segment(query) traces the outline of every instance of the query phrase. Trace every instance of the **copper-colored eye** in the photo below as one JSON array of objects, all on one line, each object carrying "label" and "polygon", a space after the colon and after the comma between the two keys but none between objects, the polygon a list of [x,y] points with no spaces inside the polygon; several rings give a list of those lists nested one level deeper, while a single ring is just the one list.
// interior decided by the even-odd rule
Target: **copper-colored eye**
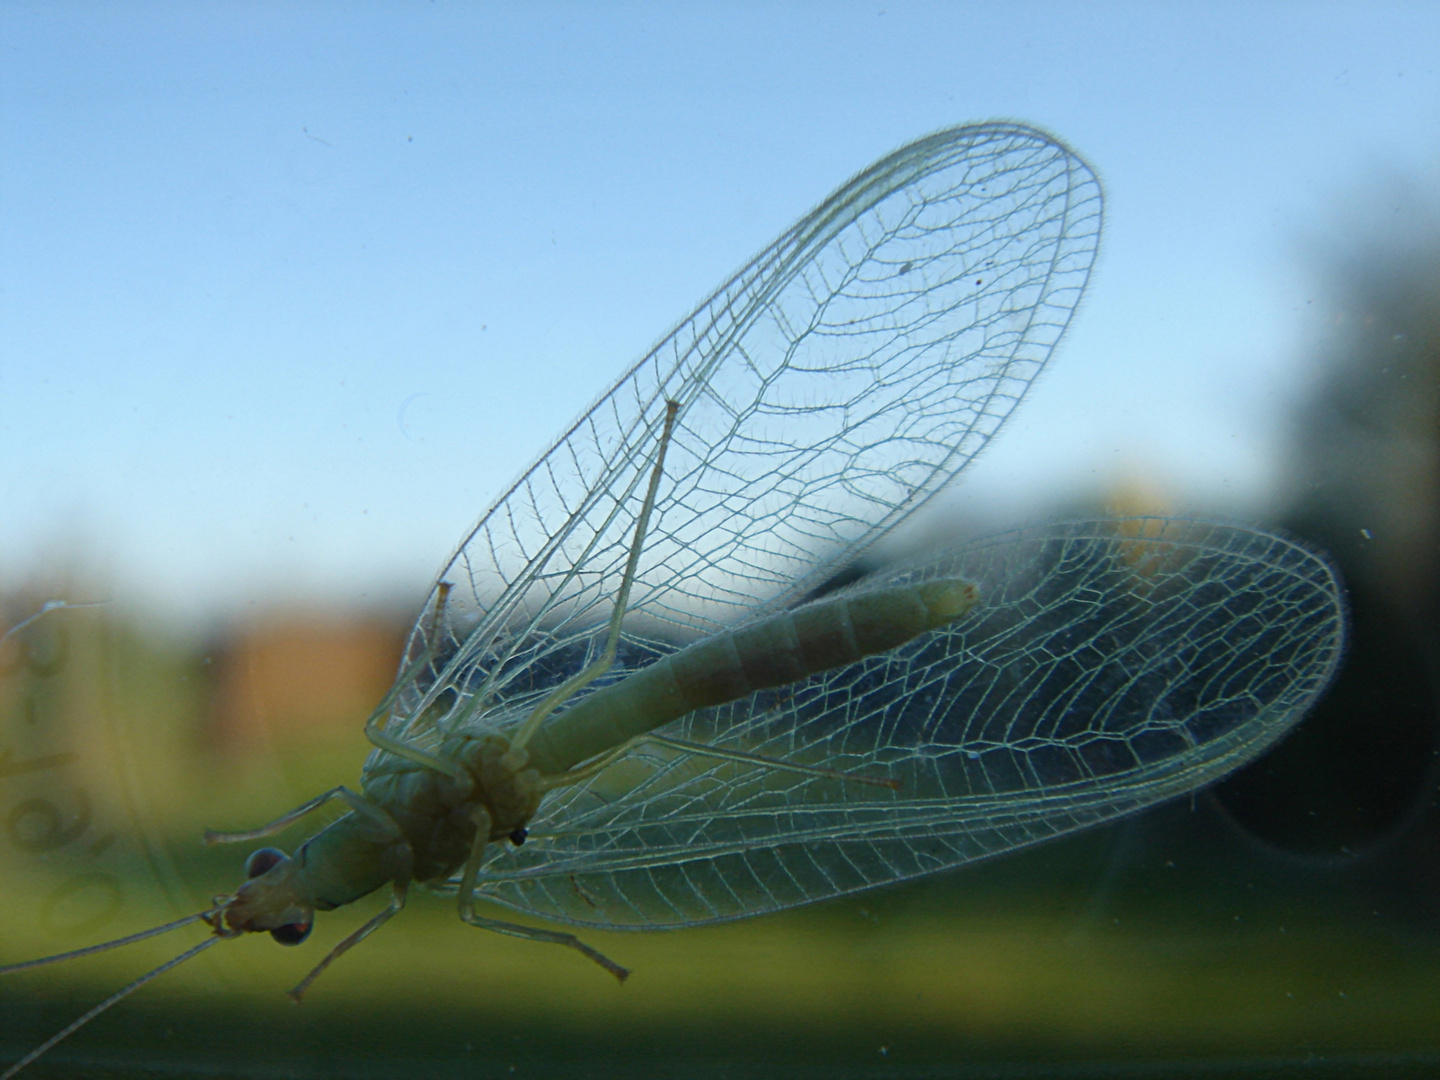
[{"label": "copper-colored eye", "polygon": [[245,865],[245,873],[247,878],[254,878],[263,874],[288,857],[283,852],[274,848],[266,848],[256,849],[247,859]]},{"label": "copper-colored eye", "polygon": [[292,923],[270,930],[271,937],[280,944],[288,946],[299,945],[308,938],[313,927],[313,918],[302,923]]}]

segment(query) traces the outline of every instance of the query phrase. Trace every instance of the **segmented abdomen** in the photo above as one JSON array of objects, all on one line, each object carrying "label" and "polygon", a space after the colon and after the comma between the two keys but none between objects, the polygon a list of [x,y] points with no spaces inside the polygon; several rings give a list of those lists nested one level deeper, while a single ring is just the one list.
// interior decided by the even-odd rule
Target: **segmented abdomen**
[{"label": "segmented abdomen", "polygon": [[548,719],[527,745],[531,765],[547,775],[561,773],[594,756],[696,710],[742,698],[758,690],[785,685],[902,645],[920,634],[938,628],[967,612],[979,600],[976,585],[956,579],[942,579],[915,584],[883,588],[816,602],[700,641],[581,699],[575,706]]}]

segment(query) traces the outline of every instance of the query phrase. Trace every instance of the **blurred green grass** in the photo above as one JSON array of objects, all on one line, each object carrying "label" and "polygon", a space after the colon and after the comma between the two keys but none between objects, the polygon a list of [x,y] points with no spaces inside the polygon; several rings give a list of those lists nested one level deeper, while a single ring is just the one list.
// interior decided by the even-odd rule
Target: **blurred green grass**
[{"label": "blurred green grass", "polygon": [[[329,972],[298,1009],[281,995],[349,924],[330,925],[307,950],[281,950],[262,937],[220,947],[102,1019],[71,1048],[161,1062],[202,1055],[255,1075],[267,1067],[293,1069],[297,1075],[344,1075],[368,1055],[416,1076],[475,1051],[487,1061],[510,1054],[533,1065],[548,1060],[586,1071],[588,1047],[610,1059],[657,1054],[680,1061],[724,1057],[754,1065],[794,1059],[840,1067],[995,1061],[1060,1062],[1254,1058],[1413,1051],[1431,1045],[1439,989],[1436,948],[1402,948],[1382,935],[1344,934],[1325,924],[1245,929],[1211,934],[1167,932],[1162,926],[1112,924],[1077,935],[1074,920],[1028,916],[862,915],[852,901],[818,917],[801,913],[664,935],[586,935],[637,972],[623,988],[566,953],[460,927],[447,905],[423,901]],[[6,1047],[12,1054],[40,1040],[141,969],[167,956],[167,945],[148,943],[74,964],[71,970],[29,974],[5,988]]]}]

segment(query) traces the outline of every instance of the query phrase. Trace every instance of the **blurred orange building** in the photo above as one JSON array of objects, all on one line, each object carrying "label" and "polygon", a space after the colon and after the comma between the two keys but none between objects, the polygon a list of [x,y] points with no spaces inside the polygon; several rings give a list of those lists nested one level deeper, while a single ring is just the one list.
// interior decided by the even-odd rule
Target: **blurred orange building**
[{"label": "blurred orange building", "polygon": [[406,630],[401,624],[373,616],[348,619],[333,616],[278,619],[262,622],[227,636],[210,652],[213,684],[211,716],[213,738],[231,752],[247,752],[279,742],[303,741],[334,735],[338,729],[356,733],[394,680]]}]

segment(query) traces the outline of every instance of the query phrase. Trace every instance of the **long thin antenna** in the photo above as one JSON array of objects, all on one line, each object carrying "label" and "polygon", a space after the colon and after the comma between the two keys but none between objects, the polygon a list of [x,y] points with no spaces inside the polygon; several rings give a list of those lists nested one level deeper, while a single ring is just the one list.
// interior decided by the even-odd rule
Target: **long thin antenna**
[{"label": "long thin antenna", "polygon": [[181,964],[224,939],[217,937],[210,937],[190,949],[143,975],[83,1015],[46,1041],[0,1075],[0,1080],[9,1080],[64,1039],[87,1024],[96,1017],[147,983]]},{"label": "long thin antenna", "polygon": [[110,941],[63,953],[23,962],[0,966],[0,975],[8,974],[91,955],[159,935],[203,919],[207,912],[187,916],[178,920]]}]

